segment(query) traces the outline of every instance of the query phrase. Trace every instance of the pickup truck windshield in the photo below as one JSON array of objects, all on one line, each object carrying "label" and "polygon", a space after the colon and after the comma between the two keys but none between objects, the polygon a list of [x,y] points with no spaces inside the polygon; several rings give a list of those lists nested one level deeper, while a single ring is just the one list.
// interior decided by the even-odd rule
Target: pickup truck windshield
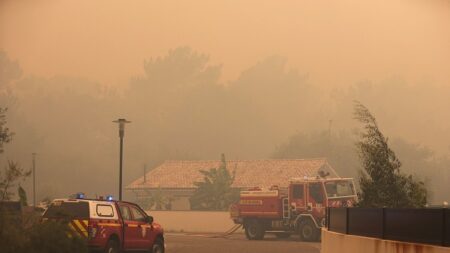
[{"label": "pickup truck windshield", "polygon": [[328,198],[337,197],[342,197],[355,195],[352,181],[333,181],[329,182],[325,182],[325,186]]},{"label": "pickup truck windshield", "polygon": [[69,218],[88,219],[89,217],[89,205],[87,202],[83,202],[79,201],[81,202],[55,202],[51,204],[45,213],[43,217],[46,218]]}]

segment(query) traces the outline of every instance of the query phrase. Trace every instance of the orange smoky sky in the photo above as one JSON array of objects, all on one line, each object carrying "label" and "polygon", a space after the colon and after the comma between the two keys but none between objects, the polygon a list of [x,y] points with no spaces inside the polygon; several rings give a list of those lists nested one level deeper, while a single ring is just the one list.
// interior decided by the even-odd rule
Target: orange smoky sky
[{"label": "orange smoky sky", "polygon": [[142,74],[142,67],[145,59],[162,56],[169,50],[181,46],[188,46],[198,51],[209,55],[211,63],[222,65],[222,78],[223,82],[237,78],[242,71],[268,56],[277,55],[285,57],[288,61],[289,66],[309,75],[310,80],[324,86],[333,86],[349,85],[361,80],[375,80],[398,76],[415,83],[426,79],[442,85],[450,85],[450,3],[445,0],[296,0],[289,1],[239,0],[214,1],[210,0],[173,1],[151,0],[120,1],[116,0],[65,1],[47,0],[0,0],[0,47],[12,58],[19,61],[25,73],[49,77],[55,75],[81,76],[110,85],[125,84],[130,77]]}]

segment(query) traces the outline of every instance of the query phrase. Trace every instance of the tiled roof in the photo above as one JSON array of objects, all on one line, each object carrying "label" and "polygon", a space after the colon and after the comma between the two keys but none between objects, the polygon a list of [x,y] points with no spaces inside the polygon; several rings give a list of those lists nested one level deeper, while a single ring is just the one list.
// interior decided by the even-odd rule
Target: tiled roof
[{"label": "tiled roof", "polygon": [[[289,179],[297,177],[313,177],[317,176],[320,170],[327,172],[333,177],[338,177],[333,168],[327,163],[326,159],[292,159],[288,160],[235,160],[227,161],[227,168],[231,171],[236,171],[236,178],[232,186],[242,188],[259,186],[262,187],[269,187],[273,185],[283,186],[287,186]],[[127,189],[148,188],[194,188],[194,182],[203,181],[203,176],[199,171],[220,167],[220,161],[208,160],[210,161],[166,161],[146,174],[146,181],[144,184],[144,177],[139,178],[126,187]]]}]

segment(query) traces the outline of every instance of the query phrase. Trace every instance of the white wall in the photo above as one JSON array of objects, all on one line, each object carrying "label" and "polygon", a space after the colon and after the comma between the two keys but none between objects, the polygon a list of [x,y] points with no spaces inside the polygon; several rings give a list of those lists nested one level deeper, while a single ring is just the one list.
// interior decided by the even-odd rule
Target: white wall
[{"label": "white wall", "polygon": [[334,253],[338,252],[353,253],[362,253],[360,252],[369,253],[450,253],[450,247],[443,247],[428,245],[386,240],[359,236],[347,235],[329,231],[325,229],[322,229],[322,236],[321,253]]}]

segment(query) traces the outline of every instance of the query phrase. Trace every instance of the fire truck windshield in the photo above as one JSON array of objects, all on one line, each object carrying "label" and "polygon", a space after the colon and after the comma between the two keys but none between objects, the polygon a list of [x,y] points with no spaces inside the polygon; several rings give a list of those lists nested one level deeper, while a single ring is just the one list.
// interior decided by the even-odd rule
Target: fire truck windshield
[{"label": "fire truck windshield", "polygon": [[325,187],[326,189],[327,195],[329,198],[338,197],[343,197],[355,195],[354,190],[353,183],[350,181],[330,181],[325,183]]}]

